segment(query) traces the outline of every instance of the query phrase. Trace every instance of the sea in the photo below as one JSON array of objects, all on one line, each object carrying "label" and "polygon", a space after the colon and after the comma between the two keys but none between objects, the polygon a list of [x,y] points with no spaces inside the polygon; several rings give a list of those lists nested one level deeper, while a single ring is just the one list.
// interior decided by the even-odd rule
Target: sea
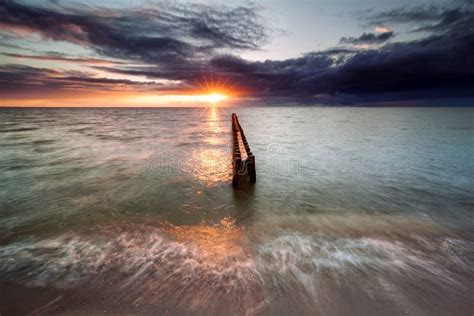
[{"label": "sea", "polygon": [[[474,108],[279,107],[189,108],[0,108],[0,315],[34,314],[203,315],[474,315]],[[251,185],[244,175],[237,188],[232,187],[231,113],[236,113],[256,160],[257,182]]]}]

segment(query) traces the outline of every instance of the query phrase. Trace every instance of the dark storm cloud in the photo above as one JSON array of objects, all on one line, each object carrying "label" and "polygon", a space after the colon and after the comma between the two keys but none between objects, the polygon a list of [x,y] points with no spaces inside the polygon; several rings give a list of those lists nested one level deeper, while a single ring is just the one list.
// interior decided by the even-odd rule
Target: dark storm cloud
[{"label": "dark storm cloud", "polygon": [[344,47],[309,53],[297,58],[282,60],[248,61],[235,55],[223,54],[220,49],[257,49],[267,38],[266,32],[252,6],[248,7],[214,9],[200,5],[161,5],[160,9],[134,10],[127,12],[88,8],[67,9],[23,6],[15,2],[0,3],[0,23],[37,32],[48,38],[67,41],[83,45],[106,57],[122,60],[124,64],[96,65],[90,68],[116,74],[146,77],[151,80],[172,79],[173,86],[162,84],[100,78],[87,74],[18,66],[0,66],[0,92],[49,89],[53,90],[96,89],[117,90],[125,88],[140,90],[152,89],[157,90],[173,88],[182,89],[197,88],[206,77],[222,78],[231,87],[255,97],[270,98],[292,98],[309,102],[348,103],[449,98],[474,97],[474,16],[472,7],[465,1],[450,7],[425,6],[409,7],[385,12],[371,13],[366,22],[372,25],[411,24],[415,32],[426,31],[429,36],[408,42],[385,43],[395,35],[391,31],[379,34],[366,33],[359,37],[348,37],[341,39],[341,43],[354,45],[363,44],[385,44],[376,49],[360,50]]},{"label": "dark storm cloud", "polygon": [[[328,94],[333,96],[344,95],[364,95],[391,94],[398,93],[408,97],[432,96],[437,98],[439,93],[443,95],[472,94],[472,88],[474,84],[474,63],[471,52],[474,47],[472,33],[470,39],[463,36],[451,39],[441,38],[431,38],[411,43],[395,44],[382,50],[372,50],[357,53],[346,62],[338,66],[331,64],[332,59],[327,56],[321,56],[323,62],[318,62],[316,66],[313,61],[314,56],[308,55],[284,64],[278,62],[254,65],[254,71],[249,71],[249,65],[242,66],[247,74],[254,78],[253,85],[264,84],[259,90],[263,91],[282,92],[282,87],[286,88],[296,96],[301,95],[311,96],[323,94]],[[312,68],[299,67],[299,65],[307,65]]]},{"label": "dark storm cloud", "polygon": [[354,54],[358,51],[348,48],[339,48],[318,52],[312,52],[300,58],[289,59],[280,61],[275,61],[269,60],[262,62],[252,62],[233,55],[218,55],[206,60],[194,63],[174,64],[155,66],[131,67],[110,67],[98,66],[93,68],[105,71],[122,74],[145,76],[151,79],[156,79],[163,78],[173,80],[183,80],[192,83],[213,75],[217,77],[221,76],[230,82],[234,82],[241,86],[252,86],[252,80],[256,80],[261,83],[274,77],[281,80],[284,77],[297,77],[312,74],[316,71],[321,71],[342,64],[347,55]]},{"label": "dark storm cloud", "polygon": [[58,41],[65,41],[89,47],[104,56],[149,62],[162,62],[204,57],[218,49],[257,49],[267,38],[267,30],[260,23],[256,7],[251,5],[247,7],[213,7],[197,4],[155,4],[148,8],[135,9],[126,11],[86,7],[66,8],[55,6],[36,6],[26,5],[13,1],[1,1],[0,6],[0,26],[40,33],[43,37]]},{"label": "dark storm cloud", "polygon": [[363,101],[368,100],[402,100],[407,99],[473,96],[474,78],[474,28],[454,27],[447,32],[414,41],[389,44],[377,49],[361,51],[347,49],[331,50],[306,54],[302,57],[280,61],[251,62],[234,56],[225,55],[214,57],[206,64],[164,68],[137,68],[131,69],[103,67],[100,69],[127,74],[143,75],[152,78],[165,78],[184,81],[190,86],[207,74],[203,71],[212,69],[213,75],[225,78],[236,87],[253,93],[253,95],[265,97],[290,97],[305,98],[337,103],[347,100]]},{"label": "dark storm cloud", "polygon": [[[378,49],[342,52],[326,51],[308,54],[299,58],[284,61],[248,62],[232,58],[214,60],[213,65],[218,69],[235,77],[241,76],[240,84],[250,83],[256,91],[273,96],[290,96],[323,99],[332,102],[341,102],[345,100],[354,100],[358,102],[370,100],[400,100],[425,98],[474,97],[474,75],[474,14],[470,7],[460,6],[455,8],[436,9],[436,15],[430,7],[423,11],[417,6],[413,10],[403,9],[403,19],[398,14],[398,21],[430,21],[424,27],[431,26],[430,30],[433,35],[417,40],[388,44]],[[394,16],[393,12],[379,14],[378,16]]]},{"label": "dark storm cloud", "polygon": [[[440,98],[473,96],[474,78],[474,24],[472,11],[467,7],[445,8],[415,7],[411,9],[405,8],[398,11],[383,12],[378,14],[379,19],[377,23],[394,21],[414,23],[421,27],[430,27],[431,35],[425,38],[412,41],[387,44],[377,49],[364,50],[336,49],[310,53],[298,58],[276,61],[255,62],[245,60],[236,56],[226,55],[215,56],[197,63],[173,64],[166,65],[122,68],[118,67],[99,67],[103,70],[124,74],[145,76],[151,79],[163,78],[182,81],[184,86],[192,86],[210,74],[224,78],[235,87],[247,91],[256,96],[269,97],[289,97],[328,102],[353,102]],[[383,42],[392,37],[392,31],[380,34],[364,35],[359,38],[346,38],[344,42],[352,44],[370,44]]]},{"label": "dark storm cloud", "polygon": [[136,91],[151,90],[158,90],[163,88],[159,83],[153,82],[140,82],[128,80],[94,77],[87,73],[76,71],[61,71],[44,68],[39,68],[22,65],[0,65],[0,94],[4,97],[17,97],[23,94],[41,94],[47,92],[74,91],[89,91],[93,92],[106,90],[111,91],[138,90]]},{"label": "dark storm cloud", "polygon": [[260,96],[292,96],[304,94],[305,98],[309,94],[300,86],[301,80],[316,73],[324,71],[341,62],[340,57],[351,50],[340,49],[324,52],[311,53],[299,58],[278,61],[253,62],[231,55],[221,55],[200,63],[154,67],[134,67],[130,68],[94,67],[100,70],[123,74],[145,76],[151,79],[163,78],[182,81],[184,86],[195,87],[202,85],[202,81],[213,77],[221,81],[226,81],[229,87],[248,92]]},{"label": "dark storm cloud", "polygon": [[380,44],[387,41],[388,40],[394,36],[394,33],[391,31],[387,31],[389,32],[384,32],[379,34],[371,33],[364,33],[360,36],[358,37],[343,37],[340,39],[340,43],[343,44],[351,44],[355,45],[364,44]]}]

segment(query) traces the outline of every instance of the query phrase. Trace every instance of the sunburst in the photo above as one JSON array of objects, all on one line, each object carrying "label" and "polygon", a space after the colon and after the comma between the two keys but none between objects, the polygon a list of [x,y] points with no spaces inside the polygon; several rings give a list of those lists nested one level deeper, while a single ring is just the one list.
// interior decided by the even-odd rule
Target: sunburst
[{"label": "sunburst", "polygon": [[202,101],[208,102],[209,106],[216,107],[222,105],[224,100],[228,100],[235,97],[236,93],[234,88],[229,84],[229,76],[224,77],[219,73],[216,77],[212,71],[205,75],[204,73],[200,79],[195,79],[194,84],[192,87],[196,92],[196,96]]}]

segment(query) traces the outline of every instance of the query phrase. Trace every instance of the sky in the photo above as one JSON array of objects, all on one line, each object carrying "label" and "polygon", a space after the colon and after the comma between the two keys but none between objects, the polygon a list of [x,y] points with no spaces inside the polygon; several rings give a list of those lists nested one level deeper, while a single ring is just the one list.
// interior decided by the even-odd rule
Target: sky
[{"label": "sky", "polygon": [[441,106],[474,105],[474,0],[431,1],[419,0],[329,0],[217,1],[85,0],[66,1],[58,0],[0,0],[0,106],[192,106],[220,103],[224,105],[306,105]]}]

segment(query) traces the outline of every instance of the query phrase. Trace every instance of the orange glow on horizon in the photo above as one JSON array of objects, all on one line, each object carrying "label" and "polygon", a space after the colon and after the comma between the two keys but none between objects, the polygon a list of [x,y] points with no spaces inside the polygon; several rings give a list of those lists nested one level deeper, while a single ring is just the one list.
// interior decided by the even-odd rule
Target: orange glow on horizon
[{"label": "orange glow on horizon", "polygon": [[201,106],[206,107],[213,106],[226,106],[237,99],[228,93],[220,92],[212,92],[203,94],[171,92],[165,93],[148,93],[140,92],[134,93],[112,92],[114,91],[98,93],[81,91],[72,93],[57,93],[52,95],[30,96],[22,96],[7,98],[0,98],[0,107],[135,107],[188,107]]},{"label": "orange glow on horizon", "polygon": [[138,91],[128,90],[126,86],[123,91],[113,90],[104,90],[100,91],[100,86],[97,87],[98,90],[62,90],[56,92],[52,91],[35,93],[35,92],[20,94],[9,94],[0,99],[0,107],[217,107],[215,106],[223,107],[230,106],[245,94],[234,87],[230,87],[227,80],[206,79],[204,76],[202,81],[195,84],[188,89],[182,90]]},{"label": "orange glow on horizon", "polygon": [[153,95],[143,95],[131,96],[127,97],[124,101],[131,104],[166,104],[179,103],[198,104],[206,106],[215,106],[219,103],[223,101],[232,98],[225,94],[217,92],[212,92],[207,94],[175,94]]}]

